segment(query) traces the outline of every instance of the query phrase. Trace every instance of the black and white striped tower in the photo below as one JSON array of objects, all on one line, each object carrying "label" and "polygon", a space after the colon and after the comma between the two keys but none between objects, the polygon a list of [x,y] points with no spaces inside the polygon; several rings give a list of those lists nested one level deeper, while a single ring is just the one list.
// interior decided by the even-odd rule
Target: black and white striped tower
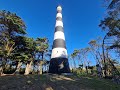
[{"label": "black and white striped tower", "polygon": [[68,73],[70,72],[68,60],[68,56],[66,48],[65,39],[63,28],[62,15],[62,7],[60,6],[58,6],[57,9],[56,22],[54,35],[54,39],[52,49],[52,53],[50,62],[49,71],[51,73]]}]

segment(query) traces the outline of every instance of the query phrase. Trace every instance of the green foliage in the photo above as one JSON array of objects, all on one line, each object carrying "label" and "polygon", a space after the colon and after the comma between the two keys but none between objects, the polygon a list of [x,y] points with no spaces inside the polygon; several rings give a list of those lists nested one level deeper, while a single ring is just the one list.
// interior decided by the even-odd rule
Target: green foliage
[{"label": "green foliage", "polygon": [[26,34],[26,27],[24,23],[20,17],[15,14],[8,11],[2,10],[4,11],[0,11],[0,56],[5,57],[3,58],[8,58],[9,56],[9,59],[12,55],[12,52],[16,49],[16,45],[17,43],[15,41],[17,36]]},{"label": "green foliage", "polygon": [[87,74],[85,70],[83,70],[76,68],[78,69],[73,69],[73,73],[78,76],[87,76]]},{"label": "green foliage", "polygon": [[38,52],[46,52],[49,46],[48,43],[48,39],[46,38],[37,38],[36,40],[36,44],[37,44],[36,48]]},{"label": "green foliage", "polygon": [[79,51],[80,50],[75,49],[71,55],[72,58],[74,58],[78,55]]},{"label": "green foliage", "polygon": [[99,26],[104,30],[107,31],[106,35],[108,40],[108,37],[110,40],[110,38],[114,39],[112,40],[113,41],[109,40],[110,45],[108,45],[109,47],[109,49],[113,49],[118,50],[116,51],[120,53],[120,1],[118,0],[110,0],[110,2],[109,0],[110,4],[108,4],[107,12],[107,16],[103,19],[105,20],[101,20],[101,22]]},{"label": "green foliage", "polygon": [[[38,61],[39,59],[43,60],[44,58],[45,53],[48,52],[48,46],[49,48],[48,39],[46,38],[37,38],[35,42],[36,42],[36,52],[38,56]],[[40,59],[40,57],[41,57],[41,58]]]},{"label": "green foliage", "polygon": [[15,72],[15,68],[6,68],[8,69],[4,69],[3,73],[7,74],[11,74]]},{"label": "green foliage", "polygon": [[[2,58],[2,63],[3,61],[5,62],[3,66],[5,66],[8,61],[7,62],[8,58],[11,62],[21,62],[28,63],[30,61],[34,62],[34,60],[38,60],[41,59],[36,57],[42,57],[42,60],[44,60],[43,55],[44,57],[44,54],[48,52],[48,46],[49,48],[48,39],[46,38],[39,38],[35,39],[25,36],[26,32],[26,26],[22,19],[14,13],[12,13],[8,11],[3,10],[1,11],[0,12],[0,58]],[[17,63],[15,63],[16,65],[17,67]],[[6,71],[8,71],[7,68]]]},{"label": "green foliage", "polygon": [[10,37],[11,33],[12,35],[15,34],[13,35],[18,34],[26,34],[26,30],[25,32],[26,28],[26,27],[22,19],[14,13],[12,13],[8,11],[3,10],[1,11],[0,12],[0,28],[5,31],[6,31],[6,35],[7,33]]}]

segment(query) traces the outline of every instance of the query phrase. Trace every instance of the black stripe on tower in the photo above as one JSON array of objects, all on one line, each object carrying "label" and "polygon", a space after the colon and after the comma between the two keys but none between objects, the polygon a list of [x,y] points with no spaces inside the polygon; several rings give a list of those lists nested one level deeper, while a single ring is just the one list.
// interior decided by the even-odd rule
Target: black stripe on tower
[{"label": "black stripe on tower", "polygon": [[55,32],[59,31],[64,32],[63,27],[62,26],[58,26],[56,27],[55,28]]},{"label": "black stripe on tower", "polygon": [[57,22],[58,21],[62,21],[62,18],[60,17],[56,17]]},{"label": "black stripe on tower", "polygon": [[55,39],[53,43],[53,48],[52,46],[53,50],[55,48],[65,48],[66,50],[66,45],[64,40],[62,39]]},{"label": "black stripe on tower", "polygon": [[61,10],[57,10],[57,13],[61,13],[62,11]]}]

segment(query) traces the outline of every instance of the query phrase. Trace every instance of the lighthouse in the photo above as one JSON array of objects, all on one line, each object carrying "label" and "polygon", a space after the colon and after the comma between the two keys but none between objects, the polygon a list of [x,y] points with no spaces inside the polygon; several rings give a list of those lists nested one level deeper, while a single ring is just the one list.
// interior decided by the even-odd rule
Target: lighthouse
[{"label": "lighthouse", "polygon": [[66,47],[65,38],[63,27],[62,14],[62,8],[63,7],[59,6],[57,8],[56,22],[55,26],[54,39],[52,47],[52,51],[50,63],[49,69],[49,73],[58,73],[56,74],[64,73],[68,73],[70,72],[68,60],[68,56]]}]

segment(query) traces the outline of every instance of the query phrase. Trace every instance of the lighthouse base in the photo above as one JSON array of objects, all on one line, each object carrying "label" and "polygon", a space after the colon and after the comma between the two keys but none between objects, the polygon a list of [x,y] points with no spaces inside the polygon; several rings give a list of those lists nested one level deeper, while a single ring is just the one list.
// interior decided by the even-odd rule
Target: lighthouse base
[{"label": "lighthouse base", "polygon": [[50,60],[49,73],[59,74],[64,73],[70,73],[70,70],[68,60],[67,58],[53,58]]}]

